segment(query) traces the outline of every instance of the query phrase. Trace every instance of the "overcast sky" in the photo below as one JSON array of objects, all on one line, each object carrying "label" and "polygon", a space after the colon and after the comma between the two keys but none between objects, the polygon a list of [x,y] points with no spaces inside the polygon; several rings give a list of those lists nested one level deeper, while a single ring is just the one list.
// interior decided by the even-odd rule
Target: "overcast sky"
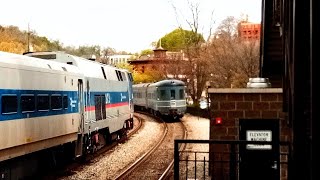
[{"label": "overcast sky", "polygon": [[37,32],[38,35],[45,36],[51,40],[58,40],[66,46],[69,45],[75,46],[84,45],[99,45],[102,47],[112,47],[119,51],[135,52],[139,52],[144,49],[151,48],[150,44],[158,39],[181,25],[185,29],[189,29],[186,20],[190,20],[191,11],[188,2],[199,2],[200,14],[199,27],[202,34],[206,37],[211,26],[217,26],[221,20],[229,16],[233,16],[237,18],[244,14],[248,15],[249,21],[261,23],[261,0],[49,0],[5,0],[1,1],[0,12],[0,25],[5,26],[12,25],[17,26],[22,30],[27,30],[29,25],[30,29]]}]

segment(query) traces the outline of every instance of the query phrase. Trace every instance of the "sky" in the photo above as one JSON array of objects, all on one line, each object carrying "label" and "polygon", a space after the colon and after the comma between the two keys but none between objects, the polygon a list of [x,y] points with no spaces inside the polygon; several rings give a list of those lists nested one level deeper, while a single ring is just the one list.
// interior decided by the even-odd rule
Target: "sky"
[{"label": "sky", "polygon": [[110,47],[120,51],[125,51],[133,53],[146,49],[152,49],[151,43],[157,41],[162,37],[180,26],[184,29],[190,30],[189,26],[186,22],[192,20],[190,4],[199,4],[199,33],[203,34],[205,40],[208,35],[209,29],[217,27],[222,20],[229,16],[233,16],[239,18],[247,15],[250,22],[261,22],[261,0],[53,0],[6,0],[1,2],[0,11],[0,25],[5,26],[13,25],[19,27],[21,31],[29,28],[40,36],[44,36],[51,40],[58,40],[65,46],[73,46],[77,47],[83,45],[89,46],[94,45],[98,45],[103,48]]}]

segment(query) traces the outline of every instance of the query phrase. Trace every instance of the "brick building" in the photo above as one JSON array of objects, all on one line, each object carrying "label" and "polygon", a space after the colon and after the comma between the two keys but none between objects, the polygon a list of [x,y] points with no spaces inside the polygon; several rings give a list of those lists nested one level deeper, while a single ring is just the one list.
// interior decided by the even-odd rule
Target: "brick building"
[{"label": "brick building", "polygon": [[261,24],[257,23],[241,22],[238,27],[238,33],[240,37],[244,40],[260,40],[261,28]]},{"label": "brick building", "polygon": [[[150,71],[156,70],[160,71],[166,74],[166,75],[170,74],[175,70],[176,72],[180,72],[176,70],[178,69],[171,69],[178,64],[182,66],[176,68],[183,70],[183,63],[180,62],[183,61],[187,60],[183,52],[169,52],[165,49],[160,46],[160,47],[157,48],[153,50],[153,54],[141,56],[141,57],[135,60],[130,60],[127,62],[131,65],[133,65],[133,69],[139,73],[143,73],[148,70],[152,70]],[[179,61],[179,63],[175,62]]]}]

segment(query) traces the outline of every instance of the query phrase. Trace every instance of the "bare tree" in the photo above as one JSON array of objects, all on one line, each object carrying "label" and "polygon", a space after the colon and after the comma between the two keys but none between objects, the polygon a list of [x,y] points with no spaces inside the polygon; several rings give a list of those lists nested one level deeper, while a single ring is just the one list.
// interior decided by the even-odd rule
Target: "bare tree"
[{"label": "bare tree", "polygon": [[[185,76],[186,74],[186,82],[189,90],[188,94],[189,93],[195,104],[198,104],[203,92],[205,89],[206,83],[210,77],[210,70],[208,67],[209,65],[205,55],[201,53],[204,45],[205,47],[205,42],[201,38],[197,36],[198,39],[190,39],[186,36],[184,39],[185,44],[184,51],[187,57]],[[200,27],[199,22],[200,12],[199,3],[193,3],[188,0],[188,3],[191,15],[191,19],[186,19],[187,24],[193,33],[198,34],[204,35],[200,32]],[[173,7],[176,13],[177,19],[178,19],[177,9],[173,4]],[[211,25],[209,29],[211,34]],[[208,39],[211,37],[209,35]],[[181,27],[181,23],[179,26]]]},{"label": "bare tree", "polygon": [[207,47],[206,51],[208,59],[212,65],[212,78],[211,80],[214,87],[232,88],[233,87],[245,87],[248,80],[248,78],[258,76],[259,68],[259,40],[244,41],[239,37],[237,32],[239,21],[233,17],[227,17],[220,25],[215,33],[214,37],[211,41],[207,43]]},{"label": "bare tree", "polygon": [[[238,37],[238,28],[240,21],[233,17],[226,17],[212,35],[212,24],[209,24],[209,30],[210,34],[206,43],[200,40],[196,41],[193,39],[184,38],[185,42],[184,51],[188,59],[185,73],[187,85],[189,89],[189,93],[196,104],[198,104],[201,96],[206,87],[206,83],[210,82],[212,87],[221,87],[225,88],[240,87],[245,87],[249,77],[254,77],[258,75],[259,63],[259,41],[244,41]],[[200,12],[199,3],[192,3],[188,2],[191,14],[191,19],[185,19],[192,32],[198,34],[200,30],[199,20]],[[178,15],[177,7],[173,6],[177,17]],[[213,23],[213,15],[210,22]],[[190,43],[192,39],[196,43]]]}]

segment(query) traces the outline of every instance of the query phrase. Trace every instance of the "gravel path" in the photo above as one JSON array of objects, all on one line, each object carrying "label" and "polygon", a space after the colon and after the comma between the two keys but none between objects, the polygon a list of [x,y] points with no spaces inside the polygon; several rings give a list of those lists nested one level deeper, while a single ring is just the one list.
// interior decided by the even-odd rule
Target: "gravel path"
[{"label": "gravel path", "polygon": [[[131,137],[124,143],[117,146],[112,150],[96,158],[91,163],[73,171],[73,174],[69,176],[60,178],[62,180],[86,180],[90,179],[105,180],[114,179],[120,172],[146,152],[146,149],[153,146],[157,142],[158,138],[157,134],[161,133],[163,127],[158,125],[160,124],[147,118],[142,114],[144,120],[145,119],[141,128],[136,134]],[[209,120],[192,116],[186,114],[181,120],[187,128],[188,133],[188,139],[209,139]],[[198,147],[188,147],[188,149],[197,150],[203,148],[202,151],[208,151],[208,147],[203,145]]]},{"label": "gravel path", "polygon": [[208,140],[209,138],[209,128],[210,122],[208,119],[194,116],[187,114],[180,120],[183,122],[187,129],[188,133],[188,138],[186,139],[197,139]]},{"label": "gravel path", "polygon": [[152,147],[155,142],[157,142],[157,136],[154,135],[161,132],[161,127],[157,122],[151,121],[147,119],[143,121],[143,127],[134,135],[128,140],[125,143],[117,145],[112,151],[107,152],[94,160],[91,164],[85,166],[80,169],[75,170],[73,175],[66,177],[60,178],[67,180],[77,180],[84,179],[82,180],[95,179],[102,179],[100,180],[114,179],[117,175],[123,169],[128,165],[132,163],[144,153],[148,147]]},{"label": "gravel path", "polygon": [[[208,177],[208,163],[197,163],[197,172],[197,176],[195,177],[194,168],[195,170],[195,165],[193,161],[191,161],[197,159],[197,162],[200,160],[209,160],[209,156],[208,153],[199,153],[202,152],[209,152],[209,144],[188,144],[186,147],[185,151],[196,152],[197,152],[197,154],[193,153],[183,153],[181,157],[181,158],[190,160],[189,161],[188,166],[188,173],[186,173],[186,166],[185,162],[180,162],[179,169],[180,167],[180,171],[179,175],[180,179],[210,179],[210,177]],[[209,138],[209,133],[210,121],[207,119],[193,116],[189,115],[185,115],[182,119],[182,121],[186,127],[188,131],[188,135],[187,139],[200,140],[208,140]]]}]

